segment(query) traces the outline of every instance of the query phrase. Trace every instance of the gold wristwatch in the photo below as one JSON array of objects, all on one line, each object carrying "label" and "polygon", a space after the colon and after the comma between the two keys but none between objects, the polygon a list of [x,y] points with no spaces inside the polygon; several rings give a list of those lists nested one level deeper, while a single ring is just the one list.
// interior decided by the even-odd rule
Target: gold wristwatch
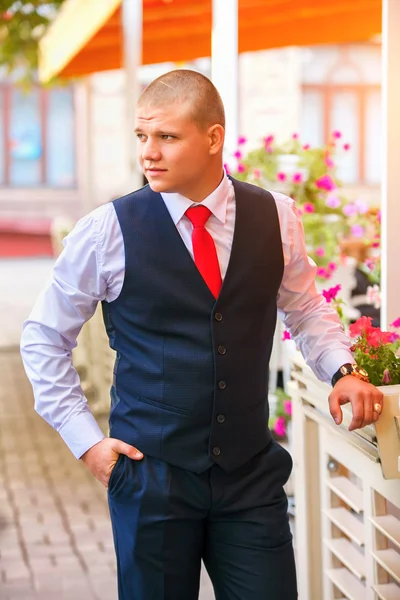
[{"label": "gold wristwatch", "polygon": [[338,380],[347,375],[353,376],[365,382],[370,382],[368,374],[366,370],[355,363],[346,363],[339,368],[337,372],[333,375],[332,380],[332,388],[336,384]]}]

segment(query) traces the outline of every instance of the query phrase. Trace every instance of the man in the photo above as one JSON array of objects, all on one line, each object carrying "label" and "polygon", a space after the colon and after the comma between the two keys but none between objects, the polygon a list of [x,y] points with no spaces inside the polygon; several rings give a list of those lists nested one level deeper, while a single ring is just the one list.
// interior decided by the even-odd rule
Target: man
[{"label": "man", "polygon": [[[283,487],[292,469],[291,457],[271,437],[268,427],[268,367],[278,306],[285,323],[318,378],[336,382],[328,403],[336,423],[342,421],[341,404],[351,401],[353,414],[350,430],[376,421],[381,410],[382,394],[361,378],[336,314],[314,288],[315,267],[307,259],[301,223],[290,198],[229,179],[223,171],[222,156],[225,123],[223,104],[213,84],[199,73],[178,69],[155,80],[144,91],[137,106],[138,159],[150,185],[99,208],[80,221],[65,241],[65,248],[55,266],[53,280],[41,296],[23,330],[22,355],[35,392],[36,410],[57,429],[72,451],[108,489],[118,568],[119,600],[194,600],[198,597],[200,564],[202,558],[212,580],[217,600],[294,600],[297,596],[293,551]],[[103,303],[104,319],[110,341],[117,354],[111,393],[110,438],[104,438],[86,404],[70,355],[81,326],[91,317],[99,300]]]}]

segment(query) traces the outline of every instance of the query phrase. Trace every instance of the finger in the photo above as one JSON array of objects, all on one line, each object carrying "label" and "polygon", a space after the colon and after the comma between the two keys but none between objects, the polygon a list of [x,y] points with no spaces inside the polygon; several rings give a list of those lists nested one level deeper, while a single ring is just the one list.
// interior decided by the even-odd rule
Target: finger
[{"label": "finger", "polygon": [[364,402],[362,394],[358,394],[350,400],[352,407],[352,411],[353,417],[348,429],[352,431],[358,428],[362,427],[364,419]]},{"label": "finger", "polygon": [[340,395],[333,392],[332,392],[329,397],[329,404],[330,412],[332,417],[336,423],[336,424],[340,424],[342,421],[343,416],[339,401]]},{"label": "finger", "polygon": [[141,452],[135,447],[124,442],[120,440],[115,440],[116,444],[115,442],[113,449],[120,454],[124,454],[133,460],[141,460],[143,457],[143,453]]},{"label": "finger", "polygon": [[369,392],[364,394],[364,415],[363,422],[361,426],[362,427],[364,427],[368,425],[373,422],[374,409],[373,404],[373,395]]}]

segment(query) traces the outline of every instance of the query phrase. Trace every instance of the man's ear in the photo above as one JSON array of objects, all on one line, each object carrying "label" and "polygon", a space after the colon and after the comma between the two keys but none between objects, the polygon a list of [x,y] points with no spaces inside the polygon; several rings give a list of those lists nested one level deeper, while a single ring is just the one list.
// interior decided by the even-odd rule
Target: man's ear
[{"label": "man's ear", "polygon": [[221,125],[217,124],[210,127],[208,131],[209,139],[209,150],[210,154],[214,155],[219,153],[223,148],[224,143],[225,131]]}]

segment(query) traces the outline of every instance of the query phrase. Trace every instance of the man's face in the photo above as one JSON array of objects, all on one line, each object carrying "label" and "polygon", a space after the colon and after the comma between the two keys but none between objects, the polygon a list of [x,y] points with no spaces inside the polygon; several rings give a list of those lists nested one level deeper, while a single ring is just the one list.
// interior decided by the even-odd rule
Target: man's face
[{"label": "man's face", "polygon": [[163,106],[147,105],[140,106],[137,110],[135,131],[138,139],[138,156],[140,164],[152,190],[156,192],[177,192],[195,201],[202,200],[198,196],[207,178],[207,168],[211,161],[210,146],[210,137],[207,129],[202,130],[192,118],[187,106],[182,103],[177,102]]}]

